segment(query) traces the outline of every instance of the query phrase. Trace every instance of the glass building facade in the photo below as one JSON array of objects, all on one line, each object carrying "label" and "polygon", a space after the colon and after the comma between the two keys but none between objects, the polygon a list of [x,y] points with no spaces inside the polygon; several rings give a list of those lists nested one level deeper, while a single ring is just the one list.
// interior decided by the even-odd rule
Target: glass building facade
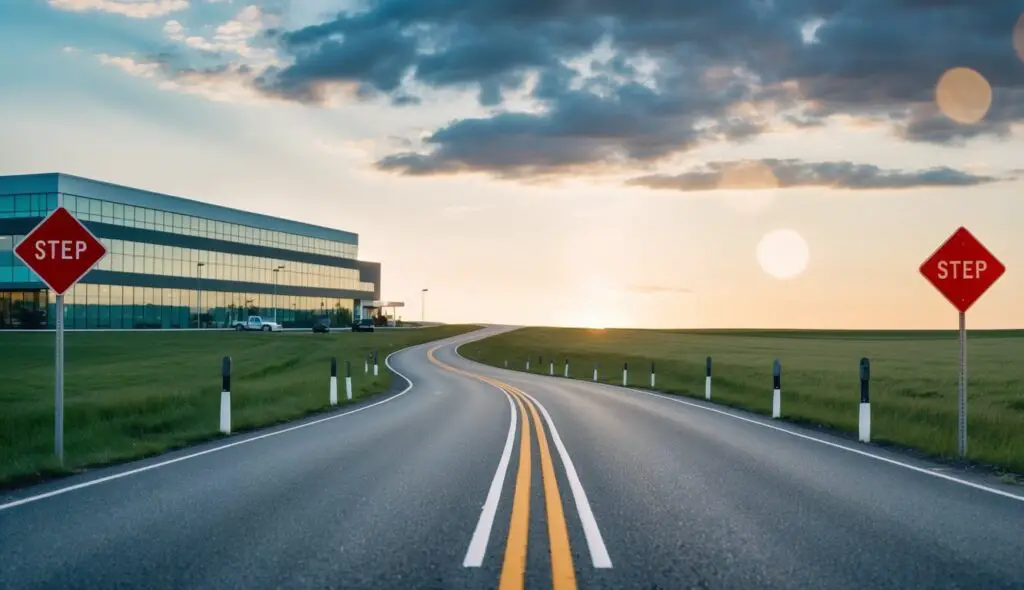
[{"label": "glass building facade", "polygon": [[358,238],[356,234],[60,174],[0,177],[0,329],[54,327],[55,295],[13,254],[13,248],[59,203],[68,209],[106,245],[109,253],[82,281],[65,294],[65,325],[71,329],[194,328],[223,328],[252,314],[274,319],[286,327],[309,327],[319,316],[330,316],[337,326],[358,316],[363,302],[380,298],[380,264],[358,260]]}]

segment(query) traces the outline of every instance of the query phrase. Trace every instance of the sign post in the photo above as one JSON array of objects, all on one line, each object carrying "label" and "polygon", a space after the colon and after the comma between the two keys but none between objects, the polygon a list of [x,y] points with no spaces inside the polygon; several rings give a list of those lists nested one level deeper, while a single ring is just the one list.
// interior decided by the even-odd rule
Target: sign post
[{"label": "sign post", "polygon": [[79,221],[65,207],[59,206],[44,219],[15,247],[14,252],[42,281],[56,295],[55,310],[55,391],[54,436],[55,454],[62,467],[64,463],[63,438],[64,294],[93,268],[107,253],[106,247]]},{"label": "sign post", "polygon": [[961,458],[966,457],[967,451],[967,355],[966,312],[1005,272],[1005,266],[990,252],[965,227],[960,227],[920,266],[920,272],[959,311],[959,369],[958,392],[958,451]]}]

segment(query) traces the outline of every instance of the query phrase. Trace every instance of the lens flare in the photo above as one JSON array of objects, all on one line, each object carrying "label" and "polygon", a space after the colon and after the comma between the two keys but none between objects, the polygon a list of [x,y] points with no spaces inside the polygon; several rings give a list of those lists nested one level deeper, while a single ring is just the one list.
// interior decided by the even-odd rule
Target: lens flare
[{"label": "lens flare", "polygon": [[770,232],[763,237],[757,246],[756,253],[758,262],[763,271],[773,277],[783,280],[797,277],[807,268],[809,260],[809,246],[805,239],[797,232],[791,229],[779,229]]},{"label": "lens flare", "polygon": [[973,69],[964,67],[958,67],[947,70],[939,79],[936,87],[935,96],[936,103],[943,114],[954,121],[964,124],[972,124],[981,121],[986,115],[991,105],[992,99],[992,89],[985,77]]}]

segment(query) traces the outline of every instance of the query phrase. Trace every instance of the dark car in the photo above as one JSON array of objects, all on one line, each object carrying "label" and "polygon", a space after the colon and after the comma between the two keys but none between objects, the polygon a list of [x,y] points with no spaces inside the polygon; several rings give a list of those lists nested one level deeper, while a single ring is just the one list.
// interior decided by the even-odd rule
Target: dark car
[{"label": "dark car", "polygon": [[322,318],[317,320],[312,327],[312,331],[315,333],[329,333],[331,330],[331,320],[328,318]]},{"label": "dark car", "polygon": [[364,318],[353,324],[351,330],[354,332],[374,332],[374,324],[372,318]]}]

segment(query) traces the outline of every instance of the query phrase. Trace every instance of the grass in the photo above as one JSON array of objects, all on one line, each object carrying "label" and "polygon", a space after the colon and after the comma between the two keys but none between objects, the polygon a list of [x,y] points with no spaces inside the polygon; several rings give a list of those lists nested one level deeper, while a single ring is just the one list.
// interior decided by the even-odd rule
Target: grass
[{"label": "grass", "polygon": [[[713,356],[713,401],[770,415],[772,394],[771,366],[776,357],[782,362],[782,418],[851,433],[856,433],[860,390],[858,368],[861,356],[871,359],[872,441],[916,448],[933,457],[955,458],[957,453],[957,425],[958,339],[955,331],[776,331],[730,330],[679,331],[524,328],[461,347],[462,355],[500,368],[507,360],[510,369],[523,370],[529,356],[533,373],[548,374],[550,360],[555,359],[555,375],[562,375],[564,359],[569,358],[570,376],[590,380],[595,362],[599,364],[599,380],[621,385],[623,363],[628,361],[630,386],[649,386],[650,362],[655,361],[658,391],[704,398],[705,358]],[[975,331],[968,334],[968,459],[1024,474],[1024,331]]]},{"label": "grass", "polygon": [[[327,408],[331,356],[338,358],[340,378],[344,376],[345,361],[351,361],[354,400],[387,390],[392,374],[382,365],[387,354],[401,348],[470,331],[476,327],[455,325],[407,330],[382,330],[372,333],[333,333],[328,335],[307,333],[161,332],[68,332],[65,337],[65,464],[62,469],[53,457],[54,333],[0,333],[0,487],[12,487],[90,467],[144,457],[218,436],[222,357],[232,356],[232,430],[236,432],[293,419]],[[379,377],[364,373],[363,358],[379,349]],[[339,378],[339,403],[345,403],[344,380]]]}]

